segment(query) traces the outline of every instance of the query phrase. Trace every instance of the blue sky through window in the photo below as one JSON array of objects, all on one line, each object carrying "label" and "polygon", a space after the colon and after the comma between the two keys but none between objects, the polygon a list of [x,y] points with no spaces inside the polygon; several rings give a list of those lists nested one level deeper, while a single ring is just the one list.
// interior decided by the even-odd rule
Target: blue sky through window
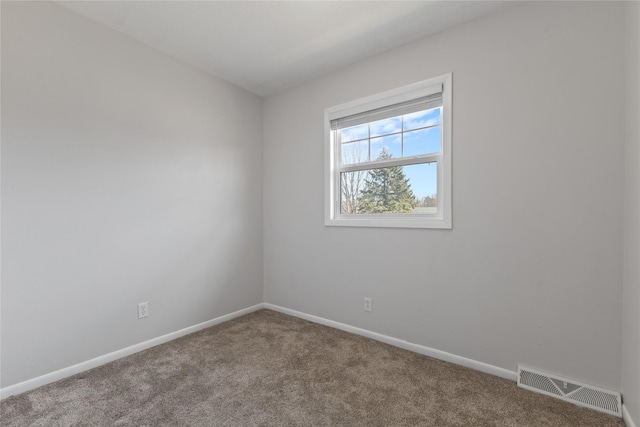
[{"label": "blue sky through window", "polygon": [[[406,157],[425,154],[438,153],[441,149],[441,121],[442,107],[430,109],[346,128],[340,130],[342,157],[342,164],[354,164],[376,160],[384,149],[395,158]],[[420,200],[425,197],[437,195],[437,162],[427,164],[408,165],[403,167],[404,173],[408,179],[415,196]]]},{"label": "blue sky through window", "polygon": [[414,194],[418,200],[428,196],[433,196],[437,194],[437,163],[433,162],[428,164],[421,164],[404,166],[403,169],[405,175],[408,179]]}]

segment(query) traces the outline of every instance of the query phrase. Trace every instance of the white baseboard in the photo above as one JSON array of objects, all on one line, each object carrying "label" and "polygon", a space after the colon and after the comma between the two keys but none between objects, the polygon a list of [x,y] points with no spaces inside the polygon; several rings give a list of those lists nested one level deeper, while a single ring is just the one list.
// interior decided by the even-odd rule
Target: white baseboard
[{"label": "white baseboard", "polygon": [[627,407],[624,403],[622,406],[622,417],[626,427],[637,427],[636,423],[632,420],[631,416],[628,411]]},{"label": "white baseboard", "polygon": [[26,381],[0,389],[0,399],[4,399],[10,396],[22,393],[36,388],[68,377],[130,355],[173,340],[183,336],[233,319],[258,310],[264,308],[264,304],[260,303],[253,306],[230,313],[168,334],[103,355],[75,365],[52,372]]},{"label": "white baseboard", "polygon": [[449,362],[476,370],[513,381],[517,381],[517,372],[498,367],[439,350],[413,343],[349,325],[308,314],[268,303],[264,303],[264,308],[301,318],[309,321],[363,336],[397,347],[411,351],[441,360]]},{"label": "white baseboard", "polygon": [[[268,303],[262,303],[192,326],[153,339],[53,372],[13,385],[0,389],[0,399],[25,392],[116,360],[209,327],[219,324],[264,308],[268,309],[355,334],[421,354],[510,380],[517,381],[517,372],[446,352],[367,330],[272,304]],[[637,427],[623,403],[622,408],[623,419],[627,427]]]}]

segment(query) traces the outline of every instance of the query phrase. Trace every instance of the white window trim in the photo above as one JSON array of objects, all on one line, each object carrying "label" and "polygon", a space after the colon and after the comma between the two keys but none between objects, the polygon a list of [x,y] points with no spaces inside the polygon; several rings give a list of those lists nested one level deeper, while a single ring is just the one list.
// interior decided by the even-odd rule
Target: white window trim
[{"label": "white window trim", "polygon": [[[377,227],[452,229],[452,159],[452,73],[443,75],[339,105],[325,109],[324,115],[325,137],[325,226]],[[442,140],[442,151],[439,161],[442,167],[438,167],[438,205],[443,207],[437,215],[406,214],[340,215],[340,196],[337,185],[339,180],[338,173],[339,161],[332,135],[330,122],[335,119],[415,99],[429,94],[435,85],[442,85],[442,104],[443,110],[441,118]]]}]

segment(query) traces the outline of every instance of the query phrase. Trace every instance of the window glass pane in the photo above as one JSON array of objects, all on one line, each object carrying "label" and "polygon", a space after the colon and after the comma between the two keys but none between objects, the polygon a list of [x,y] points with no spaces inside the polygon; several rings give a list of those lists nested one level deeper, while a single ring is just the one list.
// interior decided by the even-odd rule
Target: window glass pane
[{"label": "window glass pane", "polygon": [[414,209],[414,213],[419,214],[437,214],[437,162],[431,162],[433,163],[404,166],[404,171],[411,184],[413,191],[418,203]]},{"label": "window glass pane", "polygon": [[401,135],[398,134],[384,137],[371,138],[371,148],[370,159],[371,161],[380,160],[391,158],[399,158],[402,156]]},{"label": "window glass pane", "polygon": [[437,214],[437,162],[432,163],[372,169],[364,171],[341,173],[341,214],[385,214],[394,213],[417,214]]},{"label": "window glass pane", "polygon": [[355,164],[369,161],[369,155],[368,140],[367,140],[350,143],[342,144],[340,148],[341,148],[341,164],[344,165]]},{"label": "window glass pane", "polygon": [[346,214],[358,214],[360,194],[364,184],[364,180],[369,172],[366,170],[361,171],[341,173],[341,213]]},{"label": "window glass pane", "polygon": [[405,157],[423,154],[437,153],[440,152],[441,146],[441,129],[440,125],[435,127],[413,131],[404,133],[403,156]]},{"label": "window glass pane", "polygon": [[409,114],[403,116],[403,130],[405,131],[436,125],[441,123],[441,107],[433,109],[421,111]]},{"label": "window glass pane", "polygon": [[401,117],[394,117],[392,118],[386,119],[370,123],[370,127],[371,137],[391,134],[392,133],[400,132],[401,130],[402,122]]},{"label": "window glass pane", "polygon": [[340,130],[341,135],[341,142],[346,143],[344,142],[349,142],[367,138],[369,137],[369,128],[368,124],[363,124],[361,125],[355,126],[343,129]]}]

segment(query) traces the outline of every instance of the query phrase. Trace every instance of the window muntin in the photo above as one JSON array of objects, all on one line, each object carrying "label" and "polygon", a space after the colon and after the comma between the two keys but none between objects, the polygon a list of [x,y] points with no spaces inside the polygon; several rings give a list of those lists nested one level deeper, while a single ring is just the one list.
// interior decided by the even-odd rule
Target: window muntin
[{"label": "window muntin", "polygon": [[325,217],[327,225],[451,228],[451,74],[439,77],[325,110],[327,120],[328,164],[326,193],[328,210]]},{"label": "window muntin", "polygon": [[341,165],[346,165],[378,161],[383,149],[393,158],[409,157],[418,155],[439,153],[441,149],[441,136],[440,119],[442,106],[408,114],[336,131],[334,137],[339,140],[341,155]]}]

